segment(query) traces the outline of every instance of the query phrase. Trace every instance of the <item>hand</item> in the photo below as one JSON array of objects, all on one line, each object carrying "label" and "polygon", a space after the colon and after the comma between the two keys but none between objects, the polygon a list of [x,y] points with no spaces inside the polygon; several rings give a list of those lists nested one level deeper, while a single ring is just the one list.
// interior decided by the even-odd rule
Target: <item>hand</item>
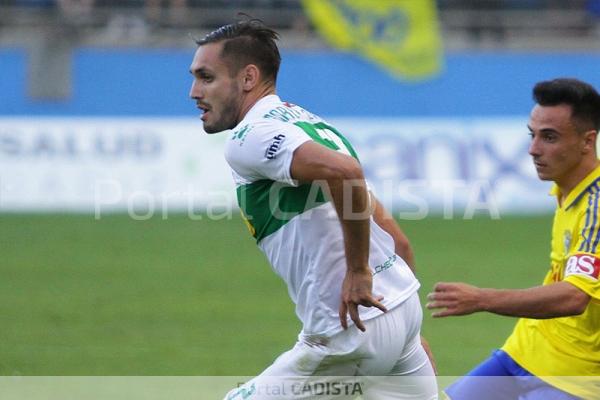
[{"label": "hand", "polygon": [[425,306],[429,309],[443,309],[442,311],[434,312],[431,316],[438,317],[467,315],[484,309],[481,307],[482,289],[463,283],[448,283],[442,282],[436,284],[432,293],[428,294],[427,298],[430,302]]},{"label": "hand", "polygon": [[360,318],[358,311],[358,306],[361,305],[367,307],[376,307],[385,313],[388,310],[379,302],[383,300],[383,296],[374,297],[372,294],[372,275],[370,269],[366,268],[364,272],[347,272],[342,285],[342,296],[339,311],[339,316],[341,324],[344,329],[348,328],[347,317],[348,312],[351,319],[360,330],[364,332],[366,329]]},{"label": "hand", "polygon": [[421,341],[421,344],[427,355],[431,364],[433,369],[436,376],[438,375],[438,372],[434,356],[433,355],[431,348],[427,340],[422,336],[420,337]]}]

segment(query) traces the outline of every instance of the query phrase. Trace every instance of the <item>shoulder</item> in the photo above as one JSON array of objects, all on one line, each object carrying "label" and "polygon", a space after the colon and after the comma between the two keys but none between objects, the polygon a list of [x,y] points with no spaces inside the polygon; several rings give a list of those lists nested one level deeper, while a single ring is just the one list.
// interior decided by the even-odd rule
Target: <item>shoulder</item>
[{"label": "shoulder", "polygon": [[[566,222],[570,224],[576,224],[581,223],[581,218],[591,215],[597,214],[600,210],[600,180],[597,180],[582,190],[571,200],[563,205],[564,208],[558,207],[555,212],[555,220]],[[590,222],[588,219],[585,224]]]},{"label": "shoulder", "polygon": [[[600,181],[598,181],[588,187],[580,196],[575,206],[578,210],[580,214],[584,214],[588,215],[593,216],[598,214],[600,210]],[[593,221],[596,222],[600,222],[600,221]]]},{"label": "shoulder", "polygon": [[241,124],[232,132],[225,149],[225,158],[232,169],[241,176],[251,180],[267,178],[274,180],[287,182],[291,179],[289,175],[289,167],[295,151],[301,144],[312,139],[301,129],[293,124],[275,120],[262,119],[246,124]]},{"label": "shoulder", "polygon": [[[575,250],[579,252],[596,253],[600,246],[600,188],[594,184],[584,190],[576,201],[568,207],[572,209],[561,213],[557,220],[560,226],[564,228],[565,241],[572,236],[575,241]],[[554,234],[561,234],[561,232],[557,232]]]},{"label": "shoulder", "polygon": [[286,137],[293,134],[297,134],[297,127],[293,125],[274,120],[262,119],[243,123],[232,132],[226,146],[226,153],[236,154],[241,152],[245,153],[258,151],[261,149],[266,150],[265,146],[274,141],[281,141]]}]

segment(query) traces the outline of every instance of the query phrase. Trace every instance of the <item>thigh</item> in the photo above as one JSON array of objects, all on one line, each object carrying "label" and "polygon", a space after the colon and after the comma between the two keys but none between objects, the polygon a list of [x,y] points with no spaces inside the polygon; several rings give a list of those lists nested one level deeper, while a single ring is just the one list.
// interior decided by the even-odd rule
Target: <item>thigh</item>
[{"label": "thigh", "polygon": [[[313,398],[326,399],[333,398],[338,399],[353,398],[365,391],[370,382],[367,378],[371,376],[389,375],[399,361],[403,361],[401,372],[408,374],[423,367],[428,361],[418,341],[422,311],[416,294],[403,304],[378,317],[365,321],[367,331],[362,333],[354,325],[326,340],[314,340],[308,337],[301,337],[292,350],[283,354],[260,375],[239,388],[231,391],[226,400],[296,399]],[[418,348],[410,344],[418,343]]]},{"label": "thigh", "polygon": [[362,346],[365,356],[360,368],[359,374],[366,376],[382,376],[407,374],[420,368],[427,360],[426,354],[418,361],[417,348],[421,348],[420,341],[420,330],[422,318],[422,313],[420,301],[416,292],[404,302],[386,313],[365,322],[366,329],[364,342]]},{"label": "thigh", "polygon": [[[405,373],[401,375],[378,377],[370,377],[371,380],[369,385],[364,385],[367,389],[364,396],[364,400],[390,400],[394,399],[401,400],[438,400],[438,389],[436,376],[430,363],[424,351],[421,346],[421,350],[426,360],[422,363],[420,368],[414,369],[409,373]],[[417,358],[421,359],[421,355]]]},{"label": "thigh", "polygon": [[[392,362],[381,376],[371,376],[364,398],[365,400],[410,399],[437,400],[438,394],[437,382],[433,368],[425,351],[421,344],[420,329],[422,315],[419,297],[415,295],[394,314],[389,316],[396,319],[397,323],[391,323],[395,328],[387,330],[391,338],[390,343],[378,346],[379,352],[386,361],[390,359],[388,355],[393,354]],[[404,335],[402,339],[397,336]]]},{"label": "thigh", "polygon": [[354,378],[358,362],[350,353],[342,356],[330,353],[330,347],[310,345],[300,339],[292,349],[282,354],[262,373],[239,387],[232,390],[225,396],[224,400],[258,400],[319,399],[353,399],[363,393],[363,385]]}]

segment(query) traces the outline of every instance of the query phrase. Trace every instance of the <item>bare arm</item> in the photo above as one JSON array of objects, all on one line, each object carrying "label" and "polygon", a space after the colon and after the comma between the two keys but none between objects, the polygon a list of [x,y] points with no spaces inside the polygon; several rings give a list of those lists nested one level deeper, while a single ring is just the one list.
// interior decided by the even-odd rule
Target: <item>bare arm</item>
[{"label": "bare arm", "polygon": [[427,309],[443,309],[432,314],[435,317],[466,315],[476,312],[485,311],[506,316],[542,319],[579,315],[584,312],[590,299],[589,295],[568,282],[563,281],[553,284],[523,289],[496,289],[480,288],[462,283],[439,283],[435,285],[434,291],[428,295]]},{"label": "bare arm", "polygon": [[409,266],[414,273],[415,270],[414,254],[409,241],[407,237],[396,222],[391,214],[387,212],[384,206],[376,199],[374,195],[371,195],[374,209],[373,214],[374,221],[385,231],[393,237],[395,245],[395,252],[402,257],[402,258]]},{"label": "bare arm", "polygon": [[372,294],[372,276],[368,265],[370,230],[369,228],[370,218],[368,203],[368,193],[361,166],[354,158],[332,150],[314,142],[306,142],[295,150],[291,166],[291,174],[294,179],[304,183],[319,181],[325,192],[329,194],[336,210],[342,227],[347,267],[346,275],[342,284],[342,298],[339,313],[341,325],[347,329],[347,317],[348,313],[358,328],[364,331],[365,327],[359,317],[358,310],[359,305],[369,307],[374,306],[385,312],[385,308],[380,302],[382,298],[374,298]]}]

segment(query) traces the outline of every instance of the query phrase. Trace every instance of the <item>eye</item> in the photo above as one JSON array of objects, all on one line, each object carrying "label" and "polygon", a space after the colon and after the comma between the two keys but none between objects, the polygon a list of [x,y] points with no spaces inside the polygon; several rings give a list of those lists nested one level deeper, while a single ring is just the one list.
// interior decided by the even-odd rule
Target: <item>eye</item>
[{"label": "eye", "polygon": [[558,137],[556,134],[552,133],[545,133],[543,136],[543,140],[547,142],[552,143],[557,141]]},{"label": "eye", "polygon": [[212,75],[206,74],[201,74],[199,78],[203,81],[203,82],[208,83],[212,82],[214,79]]}]

